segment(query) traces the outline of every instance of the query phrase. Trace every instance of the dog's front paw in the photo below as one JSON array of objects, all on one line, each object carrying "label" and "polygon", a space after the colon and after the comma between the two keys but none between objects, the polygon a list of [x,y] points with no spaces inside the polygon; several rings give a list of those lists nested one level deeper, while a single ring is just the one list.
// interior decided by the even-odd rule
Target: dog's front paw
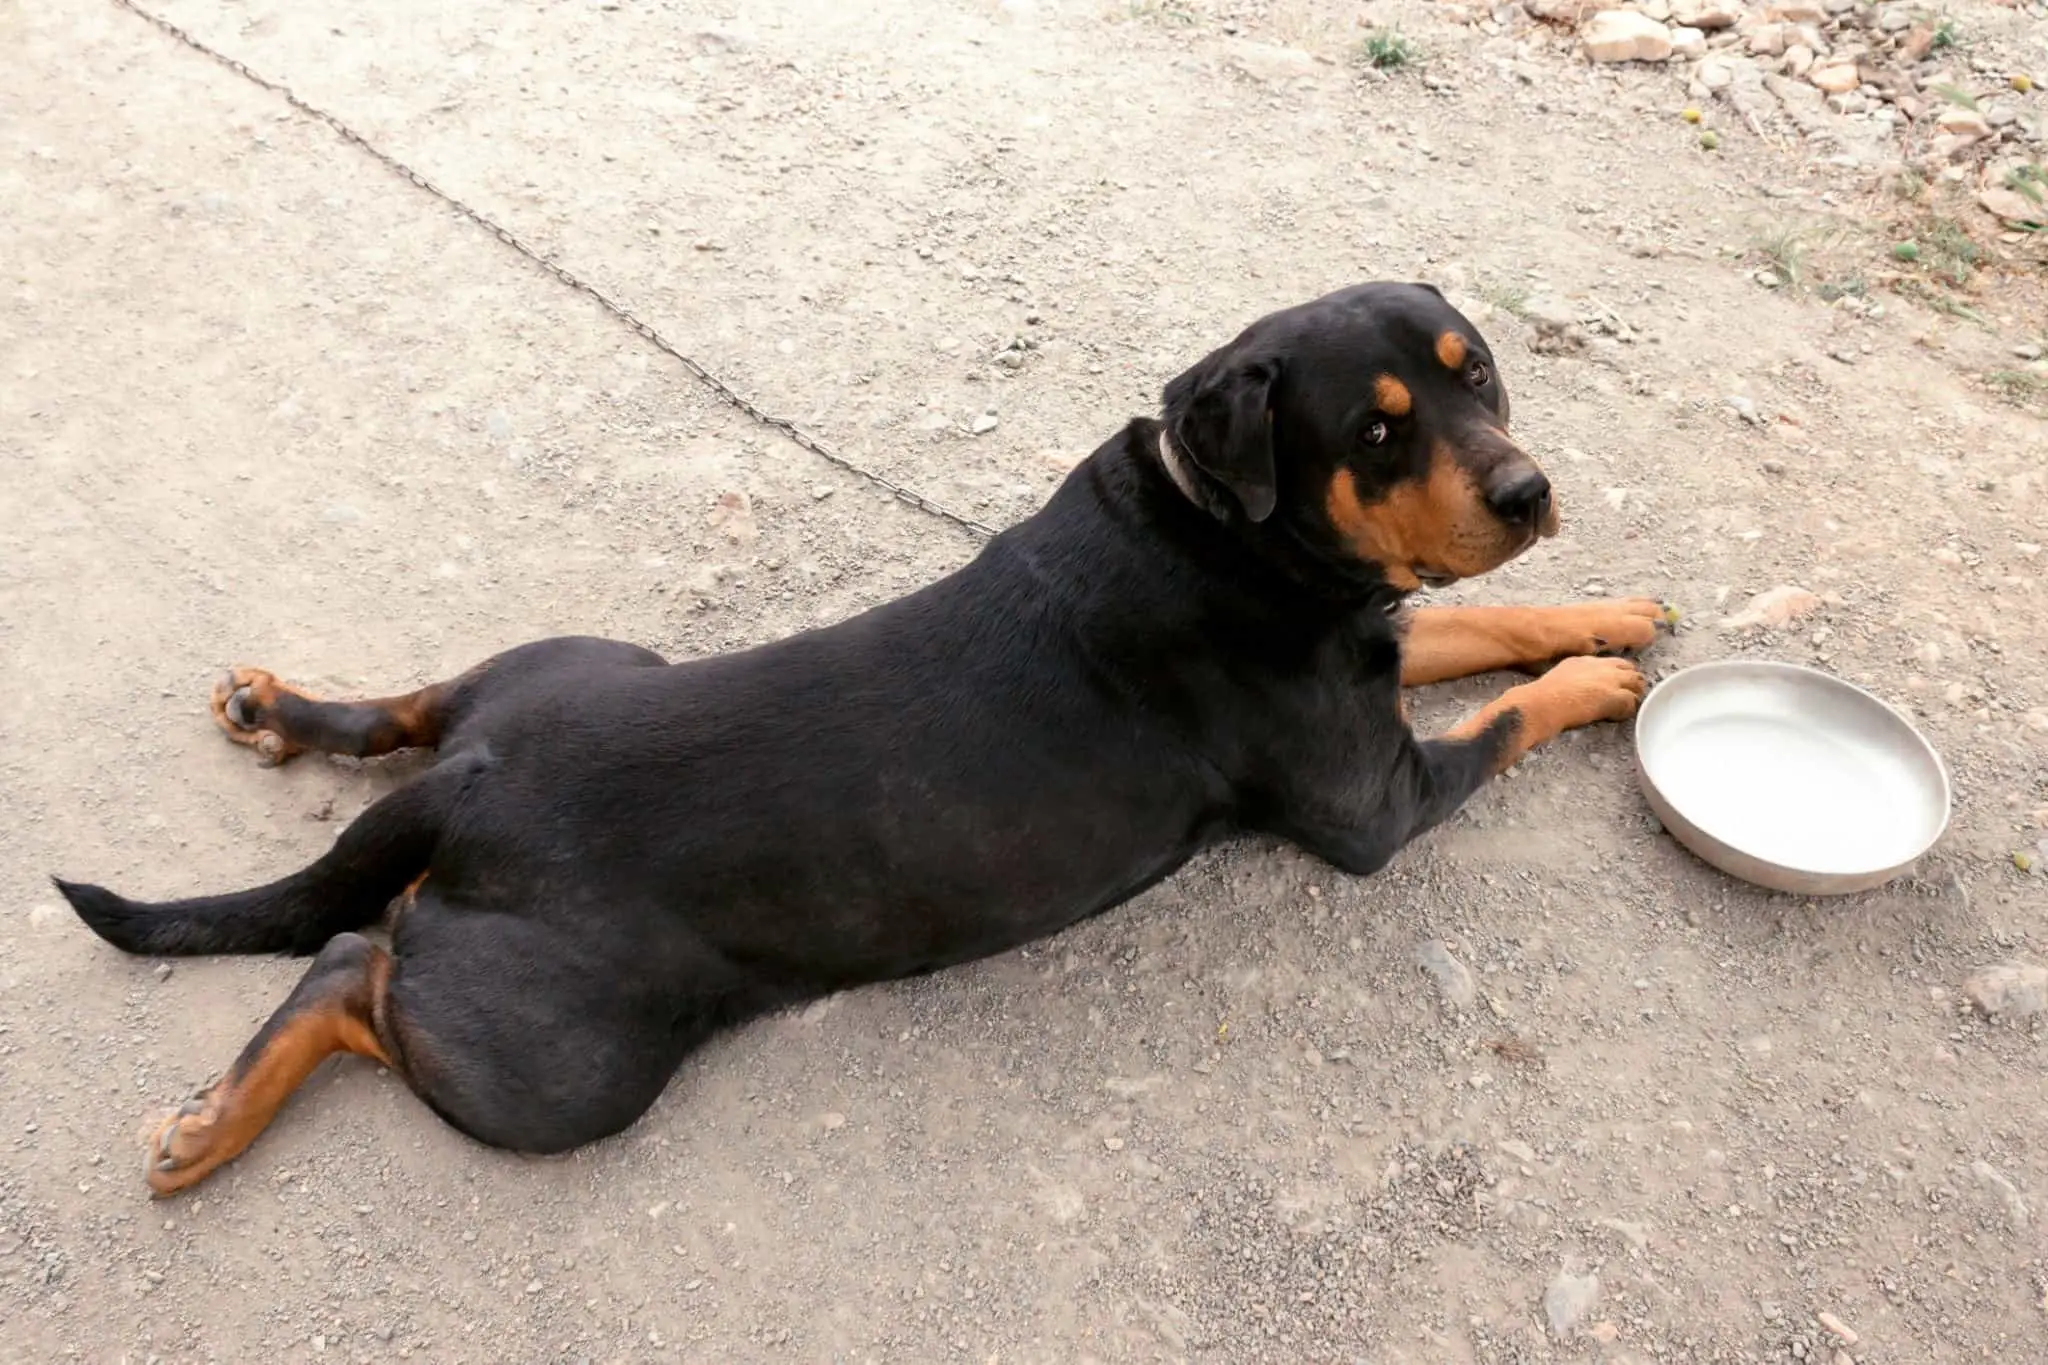
[{"label": "dog's front paw", "polygon": [[1553,657],[1598,656],[1637,652],[1649,647],[1670,620],[1667,607],[1653,598],[1621,598],[1570,605],[1561,609],[1561,635]]},{"label": "dog's front paw", "polygon": [[1526,685],[1528,701],[1543,712],[1543,730],[1551,734],[1606,721],[1631,719],[1647,690],[1647,681],[1634,662],[1623,658],[1588,655],[1565,659],[1535,682]]}]

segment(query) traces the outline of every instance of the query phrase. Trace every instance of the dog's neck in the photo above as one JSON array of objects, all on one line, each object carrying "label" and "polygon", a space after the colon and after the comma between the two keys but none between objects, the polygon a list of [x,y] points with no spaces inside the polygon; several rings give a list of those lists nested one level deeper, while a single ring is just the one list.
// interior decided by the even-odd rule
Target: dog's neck
[{"label": "dog's neck", "polygon": [[[1229,520],[1220,500],[1229,497],[1211,485],[1205,485],[1186,454],[1175,445],[1163,424],[1157,433],[1156,446],[1159,464],[1177,490],[1196,510],[1220,521]],[[1410,603],[1408,594],[1381,583],[1372,585],[1361,597],[1345,591],[1340,597],[1350,606],[1390,618],[1397,618]],[[1279,570],[1304,586],[1317,586],[1317,579],[1299,568],[1309,560],[1303,558],[1294,560],[1298,568],[1291,573],[1283,566]]]},{"label": "dog's neck", "polygon": [[1158,451],[1162,465],[1171,480],[1184,496],[1198,508],[1209,511],[1209,501],[1203,494],[1185,455],[1174,445],[1166,428],[1162,426],[1158,436]]}]

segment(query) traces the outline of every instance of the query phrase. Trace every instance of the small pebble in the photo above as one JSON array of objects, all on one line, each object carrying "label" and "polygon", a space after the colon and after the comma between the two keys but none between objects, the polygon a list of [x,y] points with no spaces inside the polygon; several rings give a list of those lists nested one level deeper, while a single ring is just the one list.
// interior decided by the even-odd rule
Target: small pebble
[{"label": "small pebble", "polygon": [[1568,1335],[1597,1301],[1600,1283],[1595,1275],[1579,1276],[1562,1270],[1545,1291],[1543,1306],[1553,1334],[1559,1337]]},{"label": "small pebble", "polygon": [[2025,1018],[2048,1010],[2048,968],[2015,961],[1995,965],[1973,974],[1962,985],[1963,994],[1974,1006],[1986,1015]]},{"label": "small pebble", "polygon": [[1453,955],[1442,940],[1430,939],[1418,945],[1414,954],[1415,963],[1431,977],[1448,1003],[1460,1010],[1470,1009],[1478,998],[1472,971]]},{"label": "small pebble", "polygon": [[1743,610],[1727,618],[1721,625],[1724,630],[1738,630],[1760,627],[1770,629],[1780,628],[1822,606],[1822,599],[1810,591],[1795,585],[1784,584],[1758,594],[1749,601]]}]

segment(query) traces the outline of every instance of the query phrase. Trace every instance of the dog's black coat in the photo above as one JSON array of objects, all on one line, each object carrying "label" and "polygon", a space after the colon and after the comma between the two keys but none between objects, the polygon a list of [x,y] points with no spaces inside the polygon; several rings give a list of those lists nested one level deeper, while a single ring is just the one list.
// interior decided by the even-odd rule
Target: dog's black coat
[{"label": "dog's black coat", "polygon": [[1321,509],[1319,489],[1347,461],[1372,488],[1412,476],[1406,442],[1363,458],[1353,438],[1373,373],[1403,370],[1438,423],[1498,424],[1504,394],[1440,395],[1411,355],[1446,328],[1472,329],[1431,290],[1367,285],[1267,319],[1168,388],[1164,425],[1195,467],[1184,490],[1161,461],[1161,422],[1135,420],[1078,467],[1043,508],[946,579],[845,622],[747,651],[672,665],[637,647],[592,639],[554,639],[510,651],[451,686],[437,767],[367,810],[314,865],[263,889],[146,906],[91,886],[59,884],[88,925],[133,952],[317,951],[336,933],[370,924],[424,871],[426,880],[394,927],[390,1029],[409,1080],[447,1119],[483,1141],[524,1151],[558,1151],[624,1128],[654,1100],[685,1053],[716,1028],[811,995],[964,962],[1042,937],[1132,897],[1217,839],[1242,831],[1284,836],[1351,873],[1369,873],[1463,802],[1493,771],[1513,717],[1466,740],[1417,740],[1399,716],[1398,594],[1374,565],[1344,551]]}]

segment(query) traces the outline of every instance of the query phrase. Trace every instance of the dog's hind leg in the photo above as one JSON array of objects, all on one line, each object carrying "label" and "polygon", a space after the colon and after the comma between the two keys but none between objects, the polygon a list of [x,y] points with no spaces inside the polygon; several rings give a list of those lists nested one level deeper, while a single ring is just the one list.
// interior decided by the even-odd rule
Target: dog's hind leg
[{"label": "dog's hind leg", "polygon": [[378,756],[404,748],[432,748],[440,742],[450,697],[469,675],[388,698],[347,702],[329,701],[283,682],[266,670],[238,666],[222,676],[213,689],[210,706],[217,724],[232,741],[254,748],[266,765],[278,763],[308,749],[356,757]]},{"label": "dog's hind leg", "polygon": [[438,747],[476,709],[539,680],[589,668],[663,666],[664,658],[635,644],[573,635],[534,642],[505,651],[453,678],[404,694],[373,700],[331,701],[284,682],[268,671],[245,667],[233,668],[216,683],[210,703],[216,723],[232,741],[254,748],[267,766],[309,750],[358,757],[381,756],[401,749]]},{"label": "dog's hind leg", "polygon": [[627,1129],[655,1102],[683,1057],[720,1028],[781,1002],[755,993],[714,955],[692,945],[653,940],[591,941],[528,917],[444,902],[431,874],[413,887],[395,925],[391,953],[350,932],[335,937],[222,1077],[166,1120],[151,1141],[146,1180],[159,1196],[184,1191],[245,1150],[325,1058],[343,1052],[367,1056],[390,1068],[449,1124],[485,1145],[532,1154],[559,1153]]},{"label": "dog's hind leg", "polygon": [[163,1124],[150,1141],[146,1179],[157,1195],[174,1194],[196,1183],[249,1146],[292,1094],[326,1058],[338,1052],[355,1053],[403,1072],[385,1031],[392,956],[357,934],[345,933],[330,940],[282,1006],[269,1018],[222,1078],[187,1102]]}]

